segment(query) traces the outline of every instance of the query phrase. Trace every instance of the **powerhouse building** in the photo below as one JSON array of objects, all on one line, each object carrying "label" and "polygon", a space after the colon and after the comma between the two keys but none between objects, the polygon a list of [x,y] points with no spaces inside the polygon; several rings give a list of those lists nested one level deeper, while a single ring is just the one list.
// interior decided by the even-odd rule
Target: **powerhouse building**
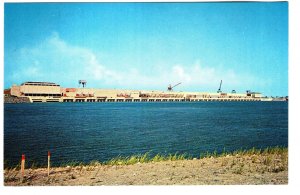
[{"label": "powerhouse building", "polygon": [[4,92],[5,95],[13,97],[27,97],[30,102],[157,102],[180,101],[266,101],[266,99],[262,97],[262,93],[248,91],[245,93],[225,93],[221,92],[217,93],[205,92],[186,92],[164,91],[138,90],[107,89],[85,88],[66,88],[62,87],[58,84],[50,82],[25,82],[20,85],[14,85],[9,89]]}]

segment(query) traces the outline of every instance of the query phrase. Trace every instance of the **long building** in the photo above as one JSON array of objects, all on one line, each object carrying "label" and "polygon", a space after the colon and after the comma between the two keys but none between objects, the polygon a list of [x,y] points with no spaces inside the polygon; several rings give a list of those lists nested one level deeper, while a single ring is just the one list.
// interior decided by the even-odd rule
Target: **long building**
[{"label": "long building", "polygon": [[263,97],[261,93],[256,92],[236,93],[230,93],[190,92],[161,91],[139,90],[132,90],[110,89],[81,88],[62,88],[59,84],[48,82],[25,82],[18,86],[14,85],[3,93],[7,96],[21,98],[28,98],[29,102],[100,102],[166,102],[195,101],[270,101],[270,99]]}]

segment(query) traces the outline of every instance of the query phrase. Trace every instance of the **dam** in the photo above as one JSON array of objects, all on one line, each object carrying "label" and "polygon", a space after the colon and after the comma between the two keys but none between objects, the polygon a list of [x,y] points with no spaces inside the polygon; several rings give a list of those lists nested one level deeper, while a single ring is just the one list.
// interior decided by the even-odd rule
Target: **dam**
[{"label": "dam", "polygon": [[226,93],[219,90],[215,93],[209,92],[181,92],[174,91],[169,87],[167,91],[147,90],[133,90],[111,89],[84,88],[84,82],[82,88],[66,88],[62,87],[58,84],[50,82],[25,82],[20,85],[13,85],[10,89],[6,89],[4,92],[5,97],[9,97],[18,99],[22,99],[32,103],[37,102],[183,102],[206,101],[273,101],[269,98],[263,97],[261,93],[247,91],[244,93],[236,93],[234,90],[230,93]]}]

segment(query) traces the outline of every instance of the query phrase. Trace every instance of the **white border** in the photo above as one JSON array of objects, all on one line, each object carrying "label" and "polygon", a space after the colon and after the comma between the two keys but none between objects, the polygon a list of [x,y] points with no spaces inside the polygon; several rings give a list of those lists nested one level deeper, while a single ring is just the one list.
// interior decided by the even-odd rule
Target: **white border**
[{"label": "white border", "polygon": [[[36,194],[45,194],[45,190],[48,194],[61,193],[63,190],[69,193],[84,194],[96,193],[99,194],[109,194],[113,193],[124,194],[170,194],[187,194],[191,193],[220,194],[228,193],[233,194],[271,194],[294,194],[297,190],[299,183],[300,149],[299,143],[300,135],[300,129],[297,129],[299,118],[297,115],[299,107],[297,102],[300,97],[300,90],[299,83],[300,73],[299,68],[300,64],[299,55],[300,36],[299,27],[299,1],[295,0],[289,0],[289,82],[289,156],[289,184],[277,186],[272,185],[254,186],[170,186],[124,186],[114,187],[110,186],[92,187],[3,187],[3,128],[0,133],[1,137],[1,155],[0,159],[1,167],[0,180],[1,186],[0,190],[1,194],[19,194],[30,193],[31,195]],[[0,50],[2,62],[1,75],[4,76],[4,71],[3,67],[4,61],[4,32],[3,29],[0,33],[1,38],[0,42],[1,46]],[[4,28],[4,3],[1,2],[0,11],[1,23]],[[163,2],[158,0],[136,1],[139,2]],[[79,0],[63,0],[63,2],[83,2]],[[1,122],[3,127],[3,104],[1,104],[2,111],[1,114]],[[1,80],[1,90],[3,90],[4,80],[2,76]],[[4,0],[4,2],[20,2],[15,0]],[[22,0],[21,2],[42,2],[40,1],[34,1]],[[45,2],[61,2],[57,0],[49,0]],[[128,1],[120,0],[117,2],[137,2],[135,1]],[[204,2],[202,1],[190,0],[186,2]],[[211,2],[227,2],[223,0],[213,1]],[[182,0],[174,0],[171,2],[182,2]],[[102,2],[98,1],[92,0],[89,2]],[[263,2],[275,2],[273,1],[269,0]],[[113,2],[115,1],[108,0],[107,2]],[[3,96],[0,97],[3,103]],[[166,3],[171,1],[162,1]]]}]

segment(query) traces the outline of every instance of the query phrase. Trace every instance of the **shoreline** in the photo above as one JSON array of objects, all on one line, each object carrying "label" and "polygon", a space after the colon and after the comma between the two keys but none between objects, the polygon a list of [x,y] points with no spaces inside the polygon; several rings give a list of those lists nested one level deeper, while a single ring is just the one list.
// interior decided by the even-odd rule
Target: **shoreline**
[{"label": "shoreline", "polygon": [[[101,185],[199,185],[256,184],[288,184],[288,148],[273,147],[262,150],[254,149],[237,151],[230,153],[215,154],[211,153],[201,158],[184,158],[184,155],[163,156],[159,156],[146,160],[145,155],[134,156],[123,158],[116,158],[106,163],[92,162],[87,165],[82,165],[59,167],[52,167],[50,170],[50,177],[47,176],[47,168],[31,168],[25,170],[25,175],[22,182],[20,170],[16,168],[4,170],[4,186],[25,186],[29,185],[38,186],[45,185],[54,186],[58,185],[60,186]],[[145,162],[142,162],[143,156]]]}]

